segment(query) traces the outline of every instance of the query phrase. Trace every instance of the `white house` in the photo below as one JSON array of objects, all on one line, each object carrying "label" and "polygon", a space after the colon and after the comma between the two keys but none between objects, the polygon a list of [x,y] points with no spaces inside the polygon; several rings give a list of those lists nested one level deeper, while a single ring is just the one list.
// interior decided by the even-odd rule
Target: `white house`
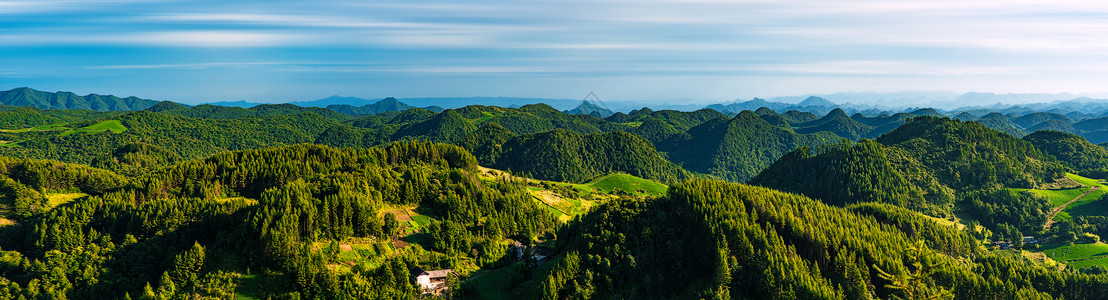
[{"label": "white house", "polygon": [[412,270],[412,274],[423,293],[432,293],[438,295],[440,295],[444,293],[448,287],[444,286],[444,284],[448,276],[452,275],[452,270],[448,269],[427,271],[417,268]]}]

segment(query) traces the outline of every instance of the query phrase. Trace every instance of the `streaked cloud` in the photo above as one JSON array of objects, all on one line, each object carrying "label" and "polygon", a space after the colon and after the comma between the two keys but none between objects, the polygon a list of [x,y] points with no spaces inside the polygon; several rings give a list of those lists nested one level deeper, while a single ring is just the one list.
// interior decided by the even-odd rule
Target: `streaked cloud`
[{"label": "streaked cloud", "polygon": [[[151,1],[47,1],[0,1],[0,64],[5,65],[0,82],[11,85],[43,85],[50,78],[91,89],[101,85],[126,89],[140,75],[144,92],[163,83],[159,98],[187,100],[250,96],[227,87],[198,90],[177,83],[203,84],[233,75],[247,80],[259,99],[288,94],[301,100],[338,93],[367,97],[472,95],[547,97],[576,97],[580,90],[595,90],[616,99],[660,99],[674,95],[707,100],[859,90],[905,89],[1013,92],[1101,92],[1108,70],[1095,62],[1108,61],[1108,1],[883,1],[865,0],[825,1],[631,0],[497,1],[269,1],[265,2]],[[633,88],[637,84],[650,84],[652,88]]]}]

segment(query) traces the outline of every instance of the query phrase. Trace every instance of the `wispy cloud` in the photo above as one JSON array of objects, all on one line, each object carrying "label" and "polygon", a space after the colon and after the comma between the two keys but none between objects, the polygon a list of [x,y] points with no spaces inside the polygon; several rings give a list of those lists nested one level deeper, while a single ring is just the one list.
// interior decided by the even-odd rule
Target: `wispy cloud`
[{"label": "wispy cloud", "polygon": [[[1034,0],[936,1],[668,0],[410,1],[271,1],[263,3],[169,1],[0,1],[0,62],[12,71],[0,73],[8,81],[32,70],[55,70],[58,76],[120,78],[143,72],[171,83],[174,76],[195,76],[197,83],[224,75],[214,73],[232,71],[234,75],[277,81],[273,90],[331,88],[344,82],[356,90],[370,77],[380,73],[402,81],[408,74],[423,84],[406,84],[390,81],[390,86],[469,85],[459,91],[473,92],[474,86],[486,86],[485,94],[496,95],[504,77],[522,73],[513,85],[538,87],[525,96],[562,97],[557,93],[593,82],[674,82],[675,93],[716,97],[728,90],[738,97],[781,92],[771,86],[799,88],[799,94],[832,87],[859,91],[878,84],[903,89],[965,89],[967,84],[985,85],[976,90],[1063,87],[1076,90],[1103,89],[1086,78],[1108,78],[1108,69],[1088,62],[1108,61],[1108,2],[1071,0],[1045,2]],[[616,98],[653,97],[658,91],[638,93],[624,86]],[[79,74],[64,73],[72,65],[81,66]],[[566,83],[556,89],[539,80]],[[482,80],[497,84],[476,84]]]}]

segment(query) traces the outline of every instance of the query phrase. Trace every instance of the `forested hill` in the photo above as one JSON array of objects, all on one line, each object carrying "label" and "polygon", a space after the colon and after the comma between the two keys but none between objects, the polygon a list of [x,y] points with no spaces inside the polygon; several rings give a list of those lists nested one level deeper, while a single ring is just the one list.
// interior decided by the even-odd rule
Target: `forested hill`
[{"label": "forested hill", "polygon": [[1098,298],[1108,291],[1108,277],[1057,271],[1027,263],[1021,258],[986,252],[964,231],[938,223],[926,217],[891,205],[871,204],[841,207],[830,206],[811,199],[765,188],[707,180],[694,180],[672,186],[668,196],[650,201],[617,201],[599,208],[569,230],[574,238],[562,239],[564,250],[550,271],[537,273],[532,294],[521,294],[522,298],[539,299],[615,298],[658,299],[721,299],[740,298],[763,299],[1061,299]]},{"label": "forested hill", "polygon": [[743,181],[752,177],[785,153],[802,146],[812,146],[835,142],[840,138],[831,133],[823,132],[815,134],[798,134],[786,127],[774,126],[753,113],[746,110],[730,119],[724,118],[713,119],[691,128],[682,135],[675,135],[660,142],[659,149],[669,153],[670,159],[691,171],[714,175],[731,180]]},{"label": "forested hill", "polygon": [[806,148],[790,153],[753,179],[751,183],[781,190],[800,193],[837,205],[870,202],[893,204],[943,218],[953,218],[956,212],[965,212],[1002,239],[1018,239],[1023,232],[1038,232],[1048,217],[1051,208],[1046,199],[1026,194],[1015,194],[1004,188],[1036,188],[1063,176],[1067,168],[1050,156],[1045,155],[1028,142],[975,123],[935,117],[918,117],[909,120],[906,124],[874,141],[864,140],[854,145],[846,143],[831,147],[824,147],[815,153]]},{"label": "forested hill", "polygon": [[[7,107],[8,111],[0,111],[0,126],[10,131],[0,133],[0,140],[13,147],[0,147],[0,154],[111,166],[122,166],[106,155],[125,145],[139,143],[161,148],[187,159],[202,157],[222,151],[309,142],[339,147],[370,147],[400,140],[418,139],[460,144],[479,138],[477,129],[494,123],[510,133],[510,138],[561,129],[589,135],[622,131],[641,137],[654,147],[637,153],[657,151],[661,157],[689,171],[740,182],[751,179],[786,153],[803,146],[812,147],[838,143],[840,139],[876,138],[898,127],[912,116],[938,114],[933,110],[920,109],[911,113],[848,116],[840,109],[821,117],[797,111],[778,113],[766,108],[738,113],[732,118],[712,109],[685,112],[644,108],[626,114],[617,113],[603,119],[588,115],[569,115],[542,103],[515,108],[474,105],[437,112],[419,108],[368,115],[351,116],[328,109],[290,105],[261,105],[245,108],[204,105],[190,107],[168,102],[162,102],[132,116],[79,110],[46,110]],[[489,165],[494,165],[501,150],[489,147],[501,147],[507,138],[492,143],[473,143],[465,146]],[[535,172],[535,176],[544,179],[586,180],[598,172],[568,168],[580,173],[552,177],[546,172]],[[668,175],[656,177],[627,167],[595,166],[596,170],[628,172],[663,181],[670,180],[676,172],[665,171]],[[1021,118],[1021,122],[1044,124],[1064,120],[1055,115],[1042,113]],[[576,161],[570,153],[561,153],[545,161]],[[626,143],[629,139],[618,142],[642,149],[643,143]],[[82,150],[83,146],[96,150],[97,156]],[[119,126],[103,123],[119,121]],[[992,114],[994,119],[1004,115]]]},{"label": "forested hill", "polygon": [[[48,161],[0,159],[1,203],[6,209],[0,232],[0,293],[1,299],[231,299],[237,297],[291,299],[300,298],[345,299],[416,298],[420,293],[410,278],[410,268],[453,268],[459,270],[502,264],[507,252],[505,238],[528,241],[555,229],[555,217],[534,200],[519,182],[478,178],[475,158],[458,146],[403,141],[378,149],[335,149],[312,144],[226,153],[153,170],[139,176],[123,177],[108,171]],[[397,222],[394,207],[413,207],[438,219],[418,230],[423,248],[397,240],[413,227]],[[359,265],[349,265],[336,254],[353,243],[359,247]]]},{"label": "forested hill", "polygon": [[5,91],[0,91],[0,104],[16,106],[29,106],[44,109],[79,109],[99,111],[127,111],[142,110],[155,105],[158,101],[143,99],[132,97],[121,98],[111,95],[104,95],[90,94],[83,97],[70,92],[45,92],[23,87]]},{"label": "forested hill", "polygon": [[[582,135],[575,132],[559,129],[547,132],[520,136],[505,141],[499,149],[495,150],[498,154],[491,165],[497,168],[514,171],[531,177],[557,181],[584,182],[612,172],[624,172],[636,176],[663,182],[673,182],[690,176],[687,172],[658,154],[648,142],[637,136],[621,132]],[[479,156],[495,156],[491,154],[479,153]],[[479,144],[476,149],[481,149]]]},{"label": "forested hill", "polygon": [[[1045,130],[1019,138],[975,122],[936,117],[934,109],[870,116],[834,110],[823,116],[797,111],[777,112],[767,108],[727,115],[710,109],[689,112],[643,109],[604,117],[567,114],[542,103],[514,108],[473,105],[439,112],[421,108],[353,116],[321,108],[275,105],[235,108],[162,102],[138,112],[107,112],[0,106],[0,299],[426,299],[413,279],[412,271],[451,269],[445,294],[464,299],[779,299],[1093,299],[1108,295],[1108,248],[1098,238],[1108,232],[1108,215],[1102,211],[1108,182],[1079,176],[1103,176],[1108,152],[1076,135]],[[1056,115],[1040,114],[1018,119],[1021,124],[1068,124]],[[716,180],[749,181],[751,185]]]},{"label": "forested hill", "polygon": [[1039,131],[1022,138],[1027,141],[1045,153],[1054,157],[1078,174],[1092,178],[1108,178],[1108,151],[1104,148],[1090,143],[1082,137],[1072,134],[1055,131]]}]

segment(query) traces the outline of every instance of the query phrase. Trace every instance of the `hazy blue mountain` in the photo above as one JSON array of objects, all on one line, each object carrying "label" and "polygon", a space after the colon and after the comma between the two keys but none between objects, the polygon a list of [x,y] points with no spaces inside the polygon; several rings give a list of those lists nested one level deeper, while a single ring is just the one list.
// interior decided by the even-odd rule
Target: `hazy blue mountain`
[{"label": "hazy blue mountain", "polygon": [[591,115],[598,118],[605,118],[614,114],[612,111],[606,108],[599,106],[588,101],[583,101],[579,106],[571,110],[564,111],[564,113],[578,115]]},{"label": "hazy blue mountain", "polygon": [[972,121],[977,119],[980,117],[968,112],[962,112],[958,114],[953,118],[963,121]]},{"label": "hazy blue mountain", "polygon": [[932,108],[921,108],[908,113],[913,116],[934,116],[941,117],[944,115],[943,114]]},{"label": "hazy blue mountain", "polygon": [[360,107],[348,104],[332,104],[325,107],[332,110],[337,112],[349,115],[371,115],[383,112],[396,111],[403,111],[413,107],[394,98],[389,97],[371,104],[367,104]]},{"label": "hazy blue mountain", "polygon": [[714,104],[707,107],[708,108],[713,109],[726,114],[733,115],[745,110],[755,111],[760,108],[767,108],[776,111],[783,111],[788,108],[796,105],[793,104],[778,102],[773,102],[758,98],[753,99],[748,101],[731,103],[732,104]]},{"label": "hazy blue mountain", "polygon": [[1065,115],[1048,112],[1037,112],[1018,117],[1012,120],[1016,124],[1026,128],[1032,127],[1047,121],[1054,120],[1059,121],[1068,125],[1076,122]]},{"label": "hazy blue mountain", "polygon": [[986,115],[975,121],[992,129],[1003,132],[1018,138],[1027,135],[1027,132],[1017,125],[1007,116],[1000,113],[995,112]]},{"label": "hazy blue mountain", "polygon": [[815,106],[820,107],[837,107],[838,105],[832,102],[820,97],[815,96],[811,96],[797,104],[798,106],[807,107]]},{"label": "hazy blue mountain", "polygon": [[[367,99],[355,97],[344,97],[335,95],[321,99],[309,101],[303,101],[290,102],[288,103],[304,107],[327,107],[331,105],[342,105],[361,106],[373,104],[376,101]],[[385,99],[390,99],[390,97]]]},{"label": "hazy blue mountain", "polygon": [[267,103],[259,103],[243,101],[230,101],[212,102],[202,103],[199,105],[212,105],[216,106],[233,107],[248,108]]},{"label": "hazy blue mountain", "polygon": [[1038,124],[1027,128],[1027,132],[1035,132],[1043,130],[1049,130],[1056,131],[1073,134],[1078,132],[1069,124],[1065,122],[1060,120],[1055,120],[1053,119],[1044,121]]},{"label": "hazy blue mountain", "polygon": [[436,106],[441,107],[446,109],[459,108],[471,105],[476,105],[506,107],[521,107],[525,105],[543,103],[560,110],[567,110],[576,107],[582,100],[560,99],[530,98],[500,97],[438,97],[436,98],[401,98],[399,100],[410,105],[419,107]]},{"label": "hazy blue mountain", "polygon": [[130,97],[122,98],[111,95],[104,95],[92,94],[80,96],[70,92],[44,92],[25,87],[21,87],[10,90],[0,92],[0,104],[15,106],[29,106],[44,109],[79,109],[99,111],[127,111],[142,110],[156,105],[159,101]]}]

